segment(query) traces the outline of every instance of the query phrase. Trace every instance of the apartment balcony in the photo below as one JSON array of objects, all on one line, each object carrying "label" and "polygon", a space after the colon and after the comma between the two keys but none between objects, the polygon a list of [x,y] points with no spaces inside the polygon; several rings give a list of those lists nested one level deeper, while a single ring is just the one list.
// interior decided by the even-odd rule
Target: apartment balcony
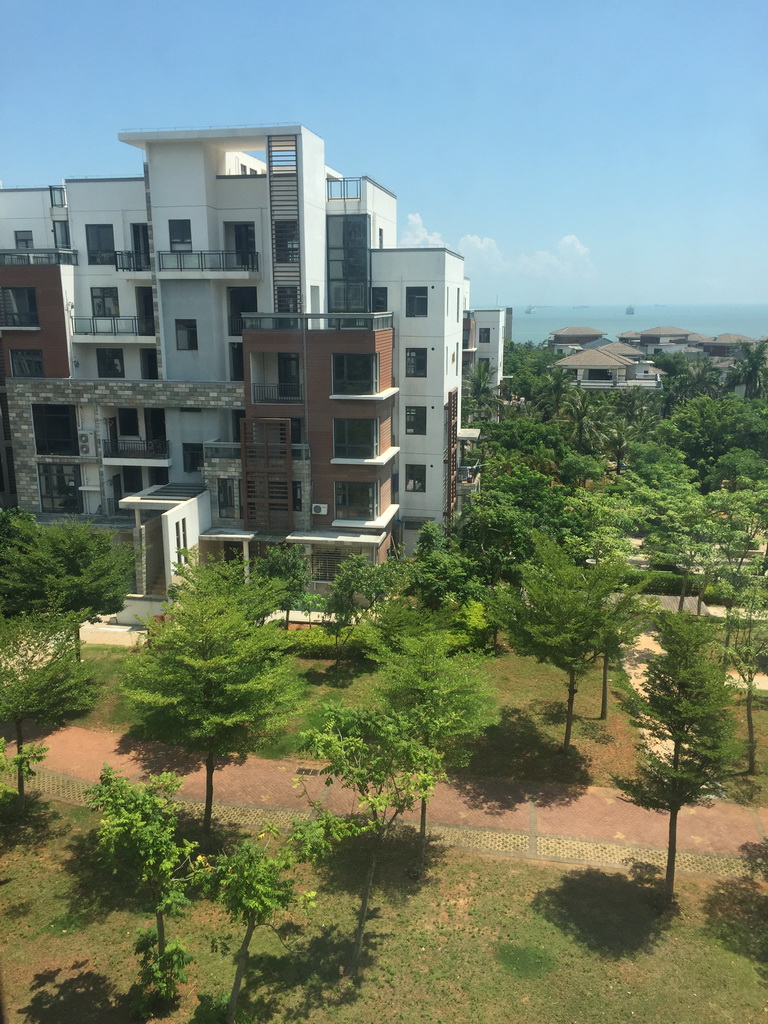
[{"label": "apartment balcony", "polygon": [[252,404],[273,404],[285,402],[301,402],[303,398],[303,385],[296,383],[286,384],[252,384]]},{"label": "apartment balcony", "polygon": [[326,196],[327,200],[360,200],[362,197],[362,178],[359,177],[355,178],[330,179],[326,181]]},{"label": "apartment balcony", "polygon": [[135,465],[160,466],[172,466],[169,449],[169,441],[165,439],[143,440],[130,441],[109,439],[102,441],[102,460],[105,465],[121,465],[127,463]]},{"label": "apartment balcony", "polygon": [[469,494],[478,492],[480,489],[481,475],[477,467],[473,466],[463,466],[458,469],[457,484],[457,494],[460,496],[465,496]]},{"label": "apartment balcony", "polygon": [[242,318],[244,330],[310,330],[314,331],[321,330],[338,331],[345,330],[368,331],[381,330],[393,327],[393,313],[372,313],[300,314],[290,313],[244,314]]},{"label": "apartment balcony", "polygon": [[115,251],[115,266],[117,271],[138,272],[149,272],[151,269],[151,260],[148,252],[142,251]]},{"label": "apartment balcony", "polygon": [[237,276],[251,277],[259,274],[259,253],[228,250],[220,251],[206,250],[204,251],[162,251],[157,253],[157,271],[162,275],[168,277],[180,274],[187,276],[195,274],[206,275],[212,273],[225,272],[228,277]]},{"label": "apartment balcony", "polygon": [[[117,336],[137,339],[156,336],[156,326],[153,317],[126,316],[82,317],[74,316],[73,321],[73,334],[97,339],[107,336]],[[75,340],[85,340],[81,337]]]},{"label": "apartment balcony", "polygon": [[53,249],[37,250],[33,249],[27,250],[15,250],[0,250],[0,266],[26,266],[49,265],[78,265],[78,255],[76,250]]}]

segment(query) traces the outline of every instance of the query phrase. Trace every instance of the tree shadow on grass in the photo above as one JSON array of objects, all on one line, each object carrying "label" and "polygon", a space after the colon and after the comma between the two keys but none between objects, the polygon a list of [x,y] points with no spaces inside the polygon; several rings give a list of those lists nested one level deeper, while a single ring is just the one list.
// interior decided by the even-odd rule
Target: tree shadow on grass
[{"label": "tree shadow on grass", "polygon": [[349,687],[362,675],[368,674],[376,669],[376,665],[372,662],[357,660],[343,661],[337,666],[334,661],[323,665],[313,665],[299,675],[310,685],[317,686],[323,686],[336,689],[345,689]]},{"label": "tree shadow on grass", "polygon": [[[768,982],[768,894],[755,878],[743,878],[719,882],[704,900],[704,910],[707,916],[706,931],[733,952],[751,960],[762,979]],[[768,847],[764,844],[748,844],[767,848],[760,856],[768,856]]]},{"label": "tree shadow on grass", "polygon": [[92,921],[103,921],[106,915],[117,911],[130,910],[151,915],[153,911],[150,902],[138,884],[134,872],[115,871],[105,862],[98,849],[98,837],[96,828],[74,836],[67,846],[69,856],[62,866],[70,881],[67,903],[69,930],[86,927]]},{"label": "tree shadow on grass", "polygon": [[25,810],[21,810],[15,790],[0,792],[0,855],[7,853],[14,849],[33,849],[44,845],[54,838],[64,834],[69,830],[59,813],[50,803],[33,793],[27,796]]},{"label": "tree shadow on grass", "polygon": [[[115,749],[117,753],[134,757],[146,773],[156,775],[165,772],[172,772],[181,776],[186,776],[199,770],[205,763],[205,753],[192,751],[162,743],[154,737],[167,734],[167,729],[162,722],[148,719],[133,727],[119,738]],[[237,755],[216,757],[216,770],[229,765],[238,765],[244,763],[245,757]]]},{"label": "tree shadow on grass", "polygon": [[31,988],[32,993],[29,1003],[19,1010],[27,1024],[60,1024],[71,1021],[80,1024],[124,1024],[134,1019],[130,1010],[131,996],[117,993],[114,986],[105,976],[94,971],[81,969],[88,965],[86,961],[73,964],[69,971],[79,970],[75,975],[61,968],[41,972],[35,975]]},{"label": "tree shadow on grass", "polygon": [[506,706],[501,709],[500,721],[486,729],[483,734],[471,747],[471,757],[466,767],[452,776],[451,781],[471,807],[497,813],[513,809],[528,798],[533,799],[541,806],[568,803],[582,794],[592,781],[589,758],[573,747],[566,753],[562,752],[560,744],[540,728],[532,715],[523,709]]},{"label": "tree shadow on grass", "polygon": [[604,872],[590,867],[569,872],[558,885],[537,894],[530,905],[537,913],[585,947],[607,959],[617,959],[650,950],[669,927],[677,910],[666,901],[659,875],[659,869],[652,865],[640,864],[635,866],[630,875]]}]

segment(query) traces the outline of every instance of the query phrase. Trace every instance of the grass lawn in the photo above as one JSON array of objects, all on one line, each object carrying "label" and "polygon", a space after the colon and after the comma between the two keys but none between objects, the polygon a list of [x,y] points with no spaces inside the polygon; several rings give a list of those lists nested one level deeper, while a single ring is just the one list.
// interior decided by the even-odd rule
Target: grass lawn
[{"label": "grass lawn", "polygon": [[[599,721],[601,674],[596,667],[582,680],[577,698],[572,753],[564,758],[559,749],[564,730],[565,675],[555,669],[502,648],[484,666],[499,702],[500,720],[475,744],[470,762],[462,774],[512,778],[536,784],[560,783],[576,786],[611,785],[611,772],[630,773],[636,760],[637,735],[619,705],[620,689],[612,685],[608,722]],[[373,662],[350,660],[336,669],[332,661],[295,659],[296,672],[306,681],[305,704],[291,717],[286,732],[263,747],[260,754],[272,758],[290,758],[298,749],[300,732],[319,724],[321,704],[331,702],[363,704],[374,700],[377,677]],[[102,684],[102,697],[93,711],[72,720],[85,728],[127,731],[138,725],[135,713],[120,689],[121,666],[133,656],[130,648],[91,644],[84,646],[84,656]],[[755,700],[755,717],[761,773],[755,781],[737,773],[726,788],[729,798],[743,802],[768,801],[768,693]],[[735,707],[739,738],[744,742],[747,737],[741,698]],[[611,671],[611,682],[617,682],[621,672]]]},{"label": "grass lawn", "polygon": [[[339,851],[324,870],[302,870],[300,886],[318,890],[317,906],[307,919],[299,916],[283,931],[284,945],[272,931],[256,932],[242,1000],[243,1021],[378,1024],[382,1021],[493,1024],[660,1024],[751,1024],[765,1019],[765,982],[768,975],[768,891],[751,883],[682,878],[678,914],[663,913],[654,884],[644,876],[530,863],[514,859],[432,849],[430,877],[420,884],[407,876],[414,849],[404,838],[387,851],[374,893],[361,973],[355,985],[344,978],[363,870],[359,847]],[[128,879],[101,872],[93,854],[94,814],[82,808],[34,802],[26,825],[13,818],[10,798],[0,809],[0,853],[3,857],[0,913],[5,924],[0,941],[9,1023],[128,1024],[136,965],[132,949],[136,929],[151,924],[150,908]],[[163,1020],[212,1024],[211,1001],[227,991],[232,977],[232,951],[240,936],[217,907],[200,899],[169,924],[169,936],[184,940],[195,958],[180,1003]]]}]

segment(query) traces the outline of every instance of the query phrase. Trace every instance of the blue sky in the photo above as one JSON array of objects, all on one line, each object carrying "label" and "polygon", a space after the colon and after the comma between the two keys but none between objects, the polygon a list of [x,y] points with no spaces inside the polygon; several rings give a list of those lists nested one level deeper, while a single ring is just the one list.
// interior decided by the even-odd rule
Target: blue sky
[{"label": "blue sky", "polygon": [[399,195],[400,237],[405,244],[443,243],[465,255],[474,304],[766,303],[768,277],[767,156],[768,74],[766,70],[768,7],[763,0],[496,0],[365,3],[330,0],[274,5],[255,0],[110,2],[29,0],[6,8],[0,105],[0,178],[6,187],[55,183],[64,176],[140,174],[139,153],[115,140],[120,129],[302,122],[326,139],[326,161],[349,176],[368,174]]}]

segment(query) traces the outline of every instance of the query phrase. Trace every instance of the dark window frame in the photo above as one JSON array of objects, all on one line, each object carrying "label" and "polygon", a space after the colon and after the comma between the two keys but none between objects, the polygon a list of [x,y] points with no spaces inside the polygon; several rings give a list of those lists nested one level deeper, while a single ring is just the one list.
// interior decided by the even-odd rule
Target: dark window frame
[{"label": "dark window frame", "polygon": [[120,317],[119,304],[119,292],[117,287],[108,286],[106,287],[99,286],[90,288],[92,313],[93,317]]},{"label": "dark window frame", "polygon": [[428,317],[428,295],[429,291],[428,286],[406,286],[405,316],[409,318],[424,318]]},{"label": "dark window frame", "polygon": [[0,319],[0,325],[13,329],[15,327],[40,327],[37,303],[36,289],[32,286],[2,286],[0,290],[0,311],[3,315]]},{"label": "dark window frame", "polygon": [[34,250],[33,231],[28,229],[14,230],[14,241],[16,250]]},{"label": "dark window frame", "polygon": [[197,318],[176,318],[175,323],[176,347],[178,351],[198,351]]},{"label": "dark window frame", "polygon": [[427,434],[427,406],[405,406],[405,431],[406,435],[424,436]]},{"label": "dark window frame", "polygon": [[[45,376],[43,350],[35,349],[9,349],[11,373],[14,378],[40,378]],[[19,372],[20,369],[34,370],[32,372]]]},{"label": "dark window frame", "polygon": [[171,252],[187,252],[192,251],[192,238],[191,219],[179,218],[181,219],[169,219],[168,223],[169,237],[169,247]]},{"label": "dark window frame", "polygon": [[[127,407],[118,407],[116,411],[118,424],[118,434],[122,437],[140,437],[139,422],[139,416],[138,409]],[[131,428],[135,426],[135,430]]]},{"label": "dark window frame", "polygon": [[85,224],[88,265],[106,265],[115,263],[114,224]]},{"label": "dark window frame", "polygon": [[187,473],[203,473],[204,455],[203,444],[199,442],[183,442],[182,446],[183,470]]},{"label": "dark window frame", "polygon": [[355,459],[369,459],[378,457],[379,437],[379,424],[376,418],[334,418],[333,425],[334,447],[334,458]]},{"label": "dark window frame", "polygon": [[405,471],[404,475],[405,481],[405,491],[415,493],[426,493],[427,464],[405,464]]},{"label": "dark window frame", "polygon": [[42,511],[46,512],[68,514],[83,512],[83,496],[79,489],[81,485],[81,472],[79,464],[63,463],[38,464],[38,481]]},{"label": "dark window frame", "polygon": [[480,327],[478,330],[478,340],[480,344],[489,344],[491,340],[490,333],[491,335],[491,327]]},{"label": "dark window frame", "polygon": [[421,348],[406,348],[405,355],[405,377],[427,378],[428,373],[428,351],[426,347]]},{"label": "dark window frame", "polygon": [[[360,395],[375,394],[378,390],[378,359],[376,353],[333,353],[332,358],[332,394],[351,394]],[[354,361],[366,360],[370,371],[361,375],[360,368],[354,369]]]},{"label": "dark window frame", "polygon": [[[334,486],[335,512],[335,519],[370,521],[378,518],[378,506],[379,496],[377,483],[373,481],[337,481]],[[367,495],[363,495],[363,490],[367,491]]]},{"label": "dark window frame", "polygon": [[100,378],[125,378],[125,370],[124,353],[122,348],[96,348],[97,370],[97,376]]}]

